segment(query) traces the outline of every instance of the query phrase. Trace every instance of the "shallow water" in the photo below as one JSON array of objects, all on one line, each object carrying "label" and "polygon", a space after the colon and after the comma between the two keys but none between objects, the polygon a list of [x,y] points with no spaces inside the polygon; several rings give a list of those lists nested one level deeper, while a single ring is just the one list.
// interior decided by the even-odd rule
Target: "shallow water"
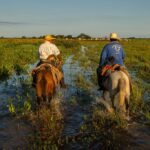
[{"label": "shallow water", "polygon": [[[18,96],[25,96],[26,94],[26,90],[24,86],[25,85],[28,90],[29,91],[33,92],[33,89],[31,87],[30,82],[28,82],[29,76],[29,74],[25,75],[18,75],[14,74],[11,78],[6,81],[0,83],[0,94],[1,92],[0,99],[1,99],[0,104],[1,107],[0,112],[0,145],[1,145],[0,149],[15,149],[19,147],[25,143],[23,142],[17,142],[16,144],[17,138],[25,137],[24,138],[31,132],[31,128],[24,122],[16,119],[10,116],[10,114],[8,110],[8,105],[11,100],[13,100],[14,104],[17,103]],[[63,102],[65,110],[65,126],[64,130],[63,135],[67,136],[76,134],[77,133],[79,128],[83,121],[83,117],[88,114],[91,98],[89,93],[80,89],[76,87],[76,77],[79,73],[80,74],[84,75],[87,80],[90,80],[89,76],[90,76],[91,71],[90,73],[82,70],[84,69],[80,67],[80,66],[78,61],[72,63],[73,59],[73,55],[72,54],[65,62],[63,68],[65,78],[65,82],[68,86],[67,90],[62,90],[63,96]],[[37,62],[33,65],[29,65],[29,69],[28,72],[30,73],[32,69],[36,66]],[[73,97],[77,103],[74,105],[71,104],[70,101]],[[86,49],[85,47],[81,47],[81,51],[84,56],[84,54]],[[87,96],[88,96],[88,100],[85,100]]]},{"label": "shallow water", "polygon": [[[20,148],[22,145],[25,148],[27,140],[27,136],[31,133],[31,127],[25,122],[21,120],[11,116],[8,110],[8,106],[11,100],[12,101],[14,105],[18,103],[18,99],[19,100],[23,102],[19,102],[22,103],[24,102],[22,101],[25,96],[27,91],[26,90],[25,85],[31,92],[31,85],[28,83],[29,75],[18,75],[14,74],[11,78],[6,81],[1,82],[0,87],[0,111],[0,149],[10,149],[14,150]],[[32,68],[31,66],[30,69]]]},{"label": "shallow water", "polygon": [[[59,91],[62,92],[63,97],[62,103],[64,108],[65,114],[64,119],[65,117],[63,136],[73,136],[79,133],[79,129],[84,120],[84,118],[90,114],[90,108],[96,97],[102,95],[98,90],[97,92],[98,87],[94,86],[89,90],[83,90],[76,86],[76,78],[80,73],[84,77],[87,82],[91,82],[91,77],[93,73],[91,68],[86,69],[81,67],[79,61],[73,61],[73,54],[66,59],[63,68],[65,79],[65,83],[69,86],[64,90]],[[32,132],[32,128],[25,122],[14,118],[9,116],[8,105],[10,99],[17,99],[16,97],[19,95],[25,95],[26,91],[25,92],[24,83],[32,94],[33,90],[31,87],[30,82],[28,82],[29,75],[22,75],[18,76],[14,75],[8,80],[0,83],[0,107],[1,105],[0,114],[0,149],[16,149],[26,144],[26,137]],[[150,139],[150,135],[147,127],[140,124],[132,124],[129,128],[129,133],[134,136],[137,135],[135,139],[131,142],[134,143],[134,147],[139,144],[142,148],[143,144],[147,145],[149,139]],[[78,149],[80,145],[70,144],[68,149]],[[85,55],[87,48],[83,46],[81,48],[81,56]],[[36,66],[37,62],[33,65],[30,65],[28,72],[30,73],[32,69]],[[136,76],[136,72],[134,72],[132,76]],[[145,94],[146,99],[147,98],[147,94]],[[139,130],[142,127],[143,130]],[[140,139],[137,142],[136,139]],[[144,143],[145,140],[147,143]],[[132,150],[132,145],[131,148]]]},{"label": "shallow water", "polygon": [[0,88],[0,105],[1,107],[0,112],[0,116],[6,115],[10,112],[8,112],[8,107],[7,107],[10,100],[14,98],[17,94],[21,95],[23,92],[23,91],[20,81],[22,80],[26,80],[27,76],[28,75],[24,75],[16,76],[18,75],[13,75],[9,80],[2,82],[1,81]]},{"label": "shallow water", "polygon": [[21,149],[19,148],[26,149],[27,149],[28,138],[27,140],[27,138],[30,133],[31,133],[32,127],[23,121],[19,119],[20,120],[14,119],[16,118],[6,117],[2,117],[4,118],[0,118],[0,123],[1,121],[0,128],[0,149],[12,150]]},{"label": "shallow water", "polygon": [[[66,93],[64,95],[64,101],[67,102],[65,112],[66,113],[65,120],[65,127],[64,132],[63,134],[67,136],[74,135],[78,133],[78,130],[80,126],[83,122],[83,117],[88,114],[89,110],[89,99],[92,99],[89,95],[85,94],[85,91],[80,90],[77,86],[76,88],[76,76],[78,76],[80,74],[84,75],[87,73],[83,72],[83,68],[81,68],[78,61],[77,61],[74,63],[72,63],[73,59],[73,55],[72,54],[65,62],[63,68],[65,80],[65,82],[68,86]],[[74,99],[75,103],[76,104],[71,104],[70,102],[72,98]],[[81,52],[85,54],[84,47],[81,47]],[[82,102],[86,104],[85,105],[83,104],[81,105]],[[86,97],[88,96],[89,98],[87,99]],[[83,95],[84,94],[84,97]],[[83,102],[84,101],[86,102]]]}]

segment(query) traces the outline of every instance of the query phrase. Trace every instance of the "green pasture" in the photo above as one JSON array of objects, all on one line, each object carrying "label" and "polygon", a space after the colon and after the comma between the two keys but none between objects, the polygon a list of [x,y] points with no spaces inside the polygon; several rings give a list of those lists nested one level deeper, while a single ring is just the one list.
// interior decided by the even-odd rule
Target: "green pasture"
[{"label": "green pasture", "polygon": [[[38,48],[42,41],[41,39],[0,39],[0,54],[1,52],[0,59],[0,79],[2,79],[6,77],[11,75],[14,71],[21,72],[25,70],[28,66],[28,64],[32,64],[36,62],[38,59]],[[136,71],[138,77],[150,82],[149,73],[150,75],[150,40],[146,39],[134,39],[136,40],[122,41],[121,42],[126,52],[126,56],[125,63],[126,67],[132,70]],[[57,41],[55,42],[57,46],[58,46],[62,53],[63,59],[72,54],[76,56],[76,60],[80,54],[80,45],[84,45],[84,46],[88,47],[88,51],[86,53],[87,58],[91,61],[91,63],[93,70],[97,67],[99,60],[99,56],[101,51],[103,47],[108,41],[75,41],[67,40],[69,41],[62,40],[64,41]],[[83,60],[84,66],[87,62],[87,60]]]},{"label": "green pasture", "polygon": [[[0,59],[0,80],[3,80],[9,78],[14,72],[18,73],[16,74],[25,73],[29,65],[30,64],[34,64],[38,59],[38,49],[39,45],[44,41],[40,39],[0,39],[0,54],[1,52]],[[56,41],[57,46],[58,46],[62,53],[64,59],[69,55],[77,52],[79,48],[79,43],[75,41],[76,42],[72,42],[68,41],[69,42],[63,41]]]},{"label": "green pasture", "polygon": [[[150,109],[149,104],[144,102],[144,93],[148,93],[150,96],[150,80],[149,76],[150,72],[150,39],[131,39],[127,41],[121,41],[126,53],[125,65],[128,69],[132,77],[133,81],[133,89],[131,97],[130,114],[138,118],[143,117],[150,125]],[[118,150],[122,145],[122,141],[118,141],[121,135],[120,133],[123,132],[127,125],[127,122],[121,118],[118,114],[108,115],[103,114],[107,114],[101,110],[101,107],[97,106],[93,106],[91,109],[91,114],[90,118],[87,117],[83,123],[80,128],[80,134],[82,138],[76,141],[82,144],[88,146],[92,143],[96,143],[100,141],[106,146],[106,149],[115,146]],[[38,59],[38,49],[39,45],[43,42],[41,39],[0,39],[0,80],[4,80],[8,78],[15,73],[18,74],[26,74],[29,66],[29,64],[34,64]],[[80,66],[84,70],[88,71],[92,71],[91,78],[91,83],[87,82],[85,78],[82,74],[77,75],[77,82],[76,86],[82,90],[89,91],[93,88],[97,86],[96,69],[98,66],[100,53],[105,44],[109,41],[89,41],[67,40],[56,40],[55,42],[62,54],[63,60],[64,61],[69,57],[67,56],[73,55],[73,60],[74,62],[78,61]],[[37,130],[37,135],[30,137],[34,144],[30,147],[38,148],[36,147],[43,144],[44,146],[51,145],[55,149],[64,144],[68,143],[68,137],[62,140],[61,135],[63,128],[62,118],[58,118],[57,116],[50,115],[49,110],[42,111],[41,120],[40,124],[44,130],[39,132],[38,130],[42,128],[38,126],[39,121],[35,112],[31,110],[30,100],[25,100],[23,107],[18,103],[19,112],[11,102],[9,106],[9,111],[14,114],[19,115],[16,113],[20,112],[25,115],[24,110],[29,112],[27,115]],[[45,133],[54,132],[56,124],[59,129],[55,136],[48,135],[42,134]],[[73,98],[69,101],[73,105],[77,105],[77,100]],[[86,47],[86,49],[83,56],[81,50],[82,46]],[[46,140],[41,140],[44,137],[46,136]],[[26,86],[25,92],[29,90]],[[80,100],[80,104],[85,105],[81,101]],[[110,136],[106,136],[107,132]],[[116,143],[120,143],[119,145]]]}]

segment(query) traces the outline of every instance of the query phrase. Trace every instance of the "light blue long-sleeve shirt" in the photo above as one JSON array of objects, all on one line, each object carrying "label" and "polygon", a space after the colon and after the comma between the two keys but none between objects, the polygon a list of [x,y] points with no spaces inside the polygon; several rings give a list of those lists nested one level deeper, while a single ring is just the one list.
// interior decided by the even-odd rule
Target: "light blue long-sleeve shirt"
[{"label": "light blue long-sleeve shirt", "polygon": [[113,41],[109,43],[110,44],[105,45],[103,49],[101,54],[100,59],[99,65],[102,66],[105,64],[112,64],[109,62],[109,58],[112,57],[114,58],[114,60],[113,64],[118,64],[122,66],[124,65],[123,61],[125,57],[125,53],[123,48],[119,42],[117,41]]}]

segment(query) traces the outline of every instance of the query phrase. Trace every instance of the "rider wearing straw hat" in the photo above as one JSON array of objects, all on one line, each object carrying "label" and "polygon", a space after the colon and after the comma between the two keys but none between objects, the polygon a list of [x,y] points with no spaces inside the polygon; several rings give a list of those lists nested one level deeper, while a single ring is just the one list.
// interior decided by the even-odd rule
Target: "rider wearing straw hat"
[{"label": "rider wearing straw hat", "polygon": [[44,43],[41,44],[39,48],[39,52],[38,50],[40,62],[38,65],[42,62],[47,61],[48,57],[52,55],[55,55],[53,56],[57,57],[60,62],[62,61],[60,53],[60,51],[57,47],[53,42],[55,39],[52,35],[46,35],[44,38]]},{"label": "rider wearing straw hat", "polygon": [[112,57],[114,57],[114,64],[118,64],[122,66],[124,65],[124,61],[125,55],[124,50],[121,44],[119,43],[120,39],[116,33],[111,33],[110,36],[110,43],[106,44],[103,49],[101,54],[100,59],[99,65],[102,66],[106,64],[110,64],[109,58]]},{"label": "rider wearing straw hat", "polygon": [[[59,70],[63,72],[62,69],[62,60],[60,51],[57,47],[53,42],[56,38],[55,38],[51,35],[46,35],[44,38],[44,43],[41,44],[38,51],[40,61],[39,62],[37,65],[37,67],[41,65],[41,64],[46,62],[51,63],[53,62],[53,65],[59,69]],[[64,82],[64,77],[61,81],[61,85],[62,87],[66,87],[65,83]],[[33,75],[33,86],[35,86],[36,82],[35,83],[35,78]],[[53,61],[48,60],[50,59]],[[55,61],[57,62],[54,62]]]},{"label": "rider wearing straw hat", "polygon": [[98,83],[100,87],[100,90],[104,88],[102,88],[102,83],[101,79],[103,78],[100,77],[100,73],[102,69],[105,65],[110,65],[117,64],[121,66],[124,66],[124,62],[125,54],[124,50],[121,44],[119,43],[120,39],[117,34],[117,33],[112,32],[114,33],[111,33],[110,36],[110,42],[104,46],[103,50],[102,51],[100,56],[99,67],[97,69]]}]

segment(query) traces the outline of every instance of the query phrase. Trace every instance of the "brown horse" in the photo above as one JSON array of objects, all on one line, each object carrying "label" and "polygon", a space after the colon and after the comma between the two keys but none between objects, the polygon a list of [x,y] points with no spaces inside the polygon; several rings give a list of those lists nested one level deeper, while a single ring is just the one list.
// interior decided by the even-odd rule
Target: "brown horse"
[{"label": "brown horse", "polygon": [[36,72],[36,90],[37,102],[39,106],[42,102],[50,102],[55,93],[55,83],[54,81],[51,67],[48,65],[44,65],[40,67]]},{"label": "brown horse", "polygon": [[36,89],[37,102],[39,105],[43,102],[50,102],[53,97],[54,97],[56,88],[60,83],[62,83],[63,76],[63,72],[59,69],[61,68],[61,63],[57,61],[55,56],[54,55],[50,55],[47,60],[43,62],[41,61],[38,63],[36,68],[34,69],[33,69],[32,73],[34,86]]}]

